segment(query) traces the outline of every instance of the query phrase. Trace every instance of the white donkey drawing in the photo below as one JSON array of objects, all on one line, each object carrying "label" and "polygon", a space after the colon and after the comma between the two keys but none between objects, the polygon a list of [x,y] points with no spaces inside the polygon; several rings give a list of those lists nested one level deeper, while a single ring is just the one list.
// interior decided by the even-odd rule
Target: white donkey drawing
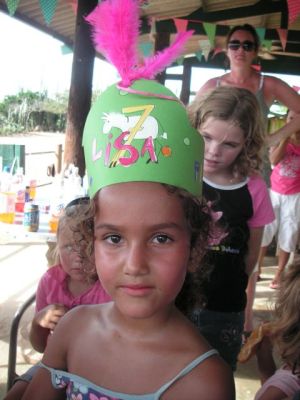
[{"label": "white donkey drawing", "polygon": [[[108,134],[113,127],[121,129],[122,133],[128,131],[135,126],[140,118],[140,116],[125,116],[124,114],[111,112],[113,113],[103,113],[102,121],[104,119],[103,132],[104,134]],[[159,131],[158,121],[152,115],[148,115],[141,127],[134,137],[134,139],[146,139],[151,136],[154,139],[158,137]],[[164,133],[160,136],[165,139],[167,138],[167,133]]]}]

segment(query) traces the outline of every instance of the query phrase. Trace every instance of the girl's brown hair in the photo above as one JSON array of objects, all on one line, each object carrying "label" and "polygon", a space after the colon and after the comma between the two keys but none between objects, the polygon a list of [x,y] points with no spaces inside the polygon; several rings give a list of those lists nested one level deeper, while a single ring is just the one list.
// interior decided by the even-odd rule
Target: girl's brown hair
[{"label": "girl's brown hair", "polygon": [[[205,253],[213,222],[211,218],[210,213],[205,201],[193,196],[184,190],[168,185],[162,184],[171,195],[178,196],[182,203],[185,214],[191,234],[191,253],[188,267],[189,271],[187,274],[184,284],[176,299],[176,304],[179,309],[186,314],[192,309],[196,301],[202,303],[206,300],[201,298],[201,290],[204,280],[206,280],[210,272],[206,265],[202,262],[203,257]],[[97,194],[91,202],[88,210],[87,210],[78,227],[76,236],[78,245],[81,248],[82,254],[89,256],[94,253],[94,218],[98,211]],[[95,274],[95,265],[86,273]]]},{"label": "girl's brown hair", "polygon": [[[97,277],[94,259],[93,245],[91,241],[86,241],[86,235],[92,234],[93,230],[93,216],[91,212],[91,202],[85,198],[81,203],[79,198],[78,202],[67,206],[64,210],[59,219],[57,234],[57,243],[62,230],[66,225],[74,233],[74,244],[78,253],[82,257],[83,272],[85,273],[87,281],[95,281]],[[59,261],[59,255],[58,246],[56,246],[57,257]]]},{"label": "girl's brown hair", "polygon": [[245,146],[235,161],[233,167],[233,175],[246,177],[254,171],[260,170],[262,165],[264,139],[265,131],[263,117],[257,99],[251,92],[246,89],[225,86],[221,86],[203,96],[195,99],[188,107],[188,112],[191,123],[201,134],[201,127],[206,120],[211,117],[215,119],[229,122],[234,124],[239,127],[243,131],[245,139]]},{"label": "girl's brown hair", "polygon": [[281,282],[275,305],[274,318],[272,322],[273,339],[276,346],[277,347],[282,360],[289,365],[293,372],[300,376],[300,262],[297,262],[290,265]]}]

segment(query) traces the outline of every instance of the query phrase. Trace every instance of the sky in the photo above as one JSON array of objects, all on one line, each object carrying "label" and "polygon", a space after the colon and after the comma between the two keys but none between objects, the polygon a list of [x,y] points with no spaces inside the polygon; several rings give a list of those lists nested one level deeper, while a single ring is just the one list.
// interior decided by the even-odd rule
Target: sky
[{"label": "sky", "polygon": [[[50,96],[69,90],[70,84],[73,53],[63,55],[61,49],[62,43],[49,35],[44,33],[1,12],[0,13],[0,75],[1,79],[0,84],[0,102],[7,95],[17,94],[21,89],[35,91],[40,91],[47,90]],[[104,89],[107,84],[111,84],[117,81],[118,77],[116,70],[103,61],[96,59],[94,69],[94,76],[93,85],[95,89],[100,90]],[[105,73],[105,79],[102,78]]]},{"label": "sky", "polygon": [[[7,95],[12,95],[16,94],[21,90],[42,91],[47,90],[49,96],[52,97],[57,93],[61,93],[69,89],[70,85],[72,62],[72,53],[63,56],[61,49],[62,43],[50,36],[1,12],[0,13],[0,75],[1,79],[0,84],[0,102]],[[115,68],[96,58],[94,67],[93,86],[93,90],[104,90],[108,85],[112,84],[118,80],[118,76]],[[204,69],[196,68],[192,75],[191,90],[195,91],[199,88],[211,77],[223,74],[224,70],[210,69]],[[276,75],[291,85],[300,86],[300,76]],[[170,81],[165,84],[179,96],[180,94],[180,87],[175,81]]]}]

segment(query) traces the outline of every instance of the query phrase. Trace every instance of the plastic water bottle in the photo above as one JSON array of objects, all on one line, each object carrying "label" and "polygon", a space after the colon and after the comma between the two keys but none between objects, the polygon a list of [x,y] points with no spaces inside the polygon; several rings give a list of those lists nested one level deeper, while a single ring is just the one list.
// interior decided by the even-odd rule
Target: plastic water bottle
[{"label": "plastic water bottle", "polygon": [[64,204],[66,205],[71,201],[77,198],[83,197],[84,195],[84,190],[82,186],[82,179],[80,175],[79,174],[79,169],[73,165],[72,164],[69,168],[69,173],[66,178],[65,176],[64,183]]},{"label": "plastic water bottle", "polygon": [[12,175],[8,166],[5,166],[1,174],[0,181],[0,221],[11,224],[14,223],[15,213],[15,194],[12,189]]},{"label": "plastic water bottle", "polygon": [[25,182],[25,178],[23,172],[23,167],[18,167],[15,175],[13,175],[12,180],[12,191],[15,192],[16,196],[15,203],[15,211],[18,212],[22,212],[24,211],[25,197],[25,188],[26,190]]},{"label": "plastic water bottle", "polygon": [[86,172],[83,178],[82,186],[83,188],[83,192],[84,196],[87,196],[88,195],[88,191],[89,185],[87,172]]},{"label": "plastic water bottle", "polygon": [[48,223],[50,232],[54,233],[57,232],[59,218],[63,210],[65,205],[64,192],[65,189],[64,184],[64,179],[63,175],[56,177],[54,182],[53,183],[53,190],[54,196],[51,200],[50,211],[50,218]]}]

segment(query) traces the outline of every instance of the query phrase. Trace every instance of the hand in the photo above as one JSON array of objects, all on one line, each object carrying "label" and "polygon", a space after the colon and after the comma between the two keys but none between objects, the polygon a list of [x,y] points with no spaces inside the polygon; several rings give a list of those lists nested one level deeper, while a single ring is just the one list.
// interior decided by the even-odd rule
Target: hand
[{"label": "hand", "polygon": [[68,310],[66,307],[60,304],[51,304],[38,312],[35,316],[33,320],[33,324],[35,324],[39,326],[50,330],[53,331],[61,318]]}]

